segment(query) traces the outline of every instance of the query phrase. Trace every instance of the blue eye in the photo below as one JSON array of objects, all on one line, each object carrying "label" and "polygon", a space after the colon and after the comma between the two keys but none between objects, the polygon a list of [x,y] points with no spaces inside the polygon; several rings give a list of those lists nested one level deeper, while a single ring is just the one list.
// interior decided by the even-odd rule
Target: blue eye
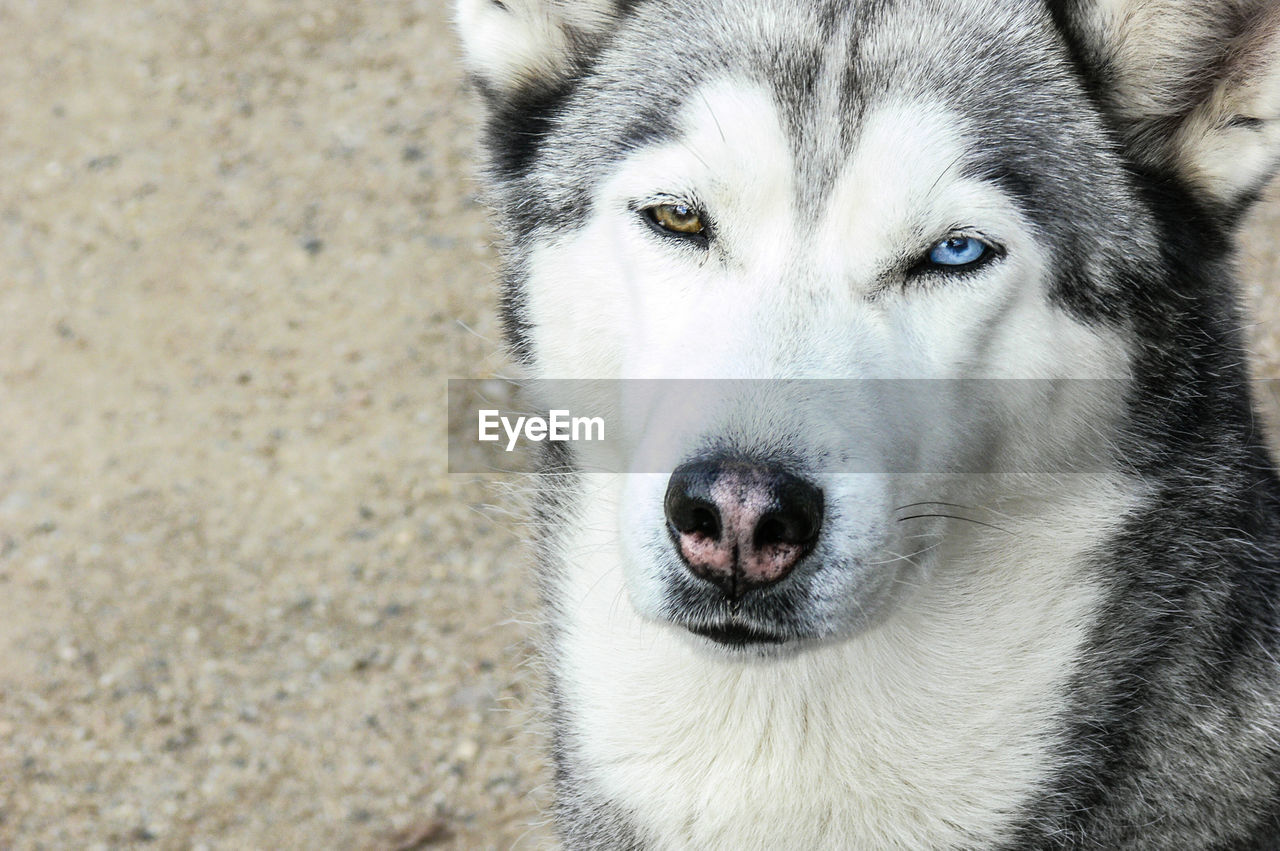
[{"label": "blue eye", "polygon": [[974,237],[951,237],[936,244],[932,247],[928,255],[929,262],[935,266],[959,267],[972,265],[985,258],[990,254],[991,248]]}]

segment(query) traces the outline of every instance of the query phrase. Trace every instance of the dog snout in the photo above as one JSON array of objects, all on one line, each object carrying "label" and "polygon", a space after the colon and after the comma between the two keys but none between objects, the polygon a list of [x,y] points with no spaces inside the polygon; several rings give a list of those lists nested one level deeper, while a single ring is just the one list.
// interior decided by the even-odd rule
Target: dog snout
[{"label": "dog snout", "polygon": [[702,460],[680,465],[670,478],[664,502],[666,519],[680,556],[693,574],[719,587],[728,597],[736,599],[751,590],[773,584],[786,577],[813,547],[822,527],[824,501],[821,489],[778,465],[737,460]]}]

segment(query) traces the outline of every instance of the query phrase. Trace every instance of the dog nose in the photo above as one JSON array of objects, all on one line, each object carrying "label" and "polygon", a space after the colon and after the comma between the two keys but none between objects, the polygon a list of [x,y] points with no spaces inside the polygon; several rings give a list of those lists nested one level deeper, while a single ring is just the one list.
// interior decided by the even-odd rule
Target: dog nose
[{"label": "dog nose", "polygon": [[776,465],[733,460],[703,460],[680,465],[670,478],[664,502],[669,527],[681,557],[692,573],[714,584],[734,599],[753,589],[773,584],[785,577],[812,548],[821,530],[824,502],[821,489]]}]

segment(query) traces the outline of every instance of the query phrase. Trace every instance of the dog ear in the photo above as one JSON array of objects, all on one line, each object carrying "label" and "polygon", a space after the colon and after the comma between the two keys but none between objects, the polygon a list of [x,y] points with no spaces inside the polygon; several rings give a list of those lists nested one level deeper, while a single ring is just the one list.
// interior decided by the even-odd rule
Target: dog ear
[{"label": "dog ear", "polygon": [[1238,208],[1256,197],[1280,165],[1280,4],[1274,0],[1059,0],[1069,28],[1075,30],[1081,57],[1135,160],[1158,171],[1173,171],[1212,205]]},{"label": "dog ear", "polygon": [[552,86],[575,71],[613,30],[627,0],[456,0],[455,17],[463,48],[465,64],[487,95],[504,98],[528,87]]}]

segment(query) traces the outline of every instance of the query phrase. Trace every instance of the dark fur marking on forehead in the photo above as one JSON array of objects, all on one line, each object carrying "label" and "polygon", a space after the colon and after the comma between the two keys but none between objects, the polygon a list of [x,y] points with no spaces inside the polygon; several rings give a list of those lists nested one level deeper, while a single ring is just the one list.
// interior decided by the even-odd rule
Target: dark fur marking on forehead
[{"label": "dark fur marking on forehead", "polygon": [[671,110],[650,107],[641,110],[627,122],[611,147],[619,155],[676,138],[678,132]]},{"label": "dark fur marking on forehead", "polygon": [[804,134],[804,125],[801,121],[804,106],[810,99],[818,82],[824,58],[822,45],[810,45],[800,49],[793,48],[785,52],[772,50],[766,46],[759,54],[760,66],[769,70],[764,79],[774,92],[777,101],[790,121],[791,132],[798,137]]},{"label": "dark fur marking on forehead", "polygon": [[527,170],[553,126],[557,116],[576,87],[574,79],[565,79],[555,84],[524,88],[506,99],[489,98],[493,108],[486,129],[485,143],[491,154],[491,163],[497,180],[509,180],[519,177]]},{"label": "dark fur marking on forehead", "polygon": [[[677,130],[669,111],[647,108],[640,111],[624,123],[619,131],[595,151],[590,164],[575,176],[581,182],[579,190],[561,204],[539,204],[525,203],[519,198],[507,205],[507,221],[511,235],[518,241],[526,240],[539,230],[554,230],[563,233],[581,226],[591,211],[589,186],[595,182],[600,171],[630,152],[676,136]],[[537,194],[536,174],[527,174],[512,184],[522,196],[533,197]]]},{"label": "dark fur marking on forehead", "polygon": [[563,233],[581,226],[591,212],[591,188],[605,169],[628,153],[674,137],[678,134],[671,110],[654,107],[646,107],[629,116],[616,131],[593,150],[589,162],[584,163],[572,176],[578,187],[558,203],[528,203],[526,199],[538,197],[539,188],[537,184],[539,175],[532,160],[526,164],[526,173],[511,183],[517,197],[507,201],[505,213],[510,234],[517,241],[526,240],[541,230],[552,230]]}]

